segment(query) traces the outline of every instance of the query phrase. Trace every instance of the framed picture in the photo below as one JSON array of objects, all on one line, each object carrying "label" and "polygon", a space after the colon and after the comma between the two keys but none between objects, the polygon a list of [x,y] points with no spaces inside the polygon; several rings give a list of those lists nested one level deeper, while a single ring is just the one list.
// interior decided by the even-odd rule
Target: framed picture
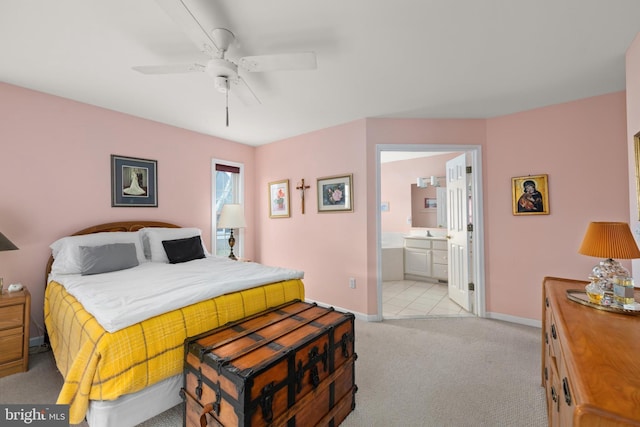
[{"label": "framed picture", "polygon": [[437,199],[435,198],[425,198],[424,201],[424,207],[428,209],[433,209],[437,208]]},{"label": "framed picture", "polygon": [[353,211],[353,203],[352,174],[347,175],[317,178],[317,185],[318,212],[342,212]]},{"label": "framed picture", "polygon": [[157,192],[157,161],[152,160],[111,155],[112,201],[112,207],[158,207]]},{"label": "framed picture", "polygon": [[544,173],[543,175],[525,176],[512,178],[512,205],[514,215],[548,215],[550,211],[548,195],[548,176]]},{"label": "framed picture", "polygon": [[289,179],[278,181],[268,183],[269,199],[269,218],[281,218],[290,217],[290,204]]}]

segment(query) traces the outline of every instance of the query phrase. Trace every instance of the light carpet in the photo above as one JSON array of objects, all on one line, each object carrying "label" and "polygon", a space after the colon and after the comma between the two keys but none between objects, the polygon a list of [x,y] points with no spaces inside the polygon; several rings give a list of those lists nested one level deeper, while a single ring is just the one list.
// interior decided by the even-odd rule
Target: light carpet
[{"label": "light carpet", "polygon": [[[546,408],[540,373],[540,329],[494,320],[474,318],[430,318],[424,319],[390,320],[382,322],[365,322],[356,320],[356,383],[358,387],[355,409],[343,423],[342,427],[435,426],[488,426],[541,427],[547,425]],[[0,378],[0,403],[54,403],[63,380],[56,370],[50,352],[32,355],[29,372]],[[176,427],[182,425],[182,407],[179,405],[140,425],[147,427]]]}]

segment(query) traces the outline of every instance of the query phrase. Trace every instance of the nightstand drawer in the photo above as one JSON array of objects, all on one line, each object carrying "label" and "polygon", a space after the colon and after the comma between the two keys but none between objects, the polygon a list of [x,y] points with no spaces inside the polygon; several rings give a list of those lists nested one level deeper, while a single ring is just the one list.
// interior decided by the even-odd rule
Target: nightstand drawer
[{"label": "nightstand drawer", "polygon": [[23,325],[24,309],[24,304],[20,303],[21,304],[10,305],[3,307],[0,311],[0,330],[1,330]]},{"label": "nightstand drawer", "polygon": [[[7,362],[21,359],[23,355],[23,339],[22,328],[16,328],[6,331],[2,331],[0,337],[0,364]],[[13,335],[5,335],[5,333],[12,331]]]},{"label": "nightstand drawer", "polygon": [[20,372],[24,372],[28,370],[30,318],[30,305],[31,297],[29,292],[25,287],[23,290],[9,293],[7,292],[0,294],[0,377]]}]

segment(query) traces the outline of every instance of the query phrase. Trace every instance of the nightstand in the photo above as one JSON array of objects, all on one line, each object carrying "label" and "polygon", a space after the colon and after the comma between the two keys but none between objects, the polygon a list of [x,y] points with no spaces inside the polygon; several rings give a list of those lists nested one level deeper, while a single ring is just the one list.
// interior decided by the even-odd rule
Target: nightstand
[{"label": "nightstand", "polygon": [[23,287],[23,290],[9,293],[7,292],[0,294],[0,378],[15,373],[28,371],[30,304],[31,296],[27,289]]}]

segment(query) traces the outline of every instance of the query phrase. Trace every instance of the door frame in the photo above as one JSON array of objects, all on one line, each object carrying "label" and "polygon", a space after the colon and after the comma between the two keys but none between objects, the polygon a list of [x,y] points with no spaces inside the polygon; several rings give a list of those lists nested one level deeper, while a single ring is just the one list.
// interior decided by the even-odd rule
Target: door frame
[{"label": "door frame", "polygon": [[472,198],[473,202],[472,211],[474,231],[472,244],[470,249],[473,254],[471,266],[475,285],[473,313],[479,317],[486,317],[485,296],[484,227],[483,209],[482,147],[478,145],[420,144],[376,144],[376,246],[377,268],[377,311],[376,320],[381,321],[383,317],[382,312],[382,249],[381,212],[380,208],[381,202],[381,151],[431,152],[462,152],[469,153],[471,157],[472,177]]}]

